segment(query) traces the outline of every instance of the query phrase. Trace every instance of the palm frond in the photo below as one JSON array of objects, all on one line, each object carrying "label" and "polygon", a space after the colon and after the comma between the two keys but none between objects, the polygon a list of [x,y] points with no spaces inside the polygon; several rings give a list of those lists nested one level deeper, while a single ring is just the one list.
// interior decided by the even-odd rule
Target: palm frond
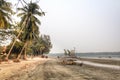
[{"label": "palm frond", "polygon": [[25,21],[25,20],[27,17],[27,15],[23,15],[25,16],[21,17],[20,26],[22,26],[22,25]]},{"label": "palm frond", "polygon": [[19,11],[27,12],[27,9],[25,8],[17,8],[18,12]]},{"label": "palm frond", "polygon": [[27,13],[23,12],[16,15],[19,17],[26,15],[26,14]]},{"label": "palm frond", "polygon": [[37,11],[36,10],[34,14],[39,16],[43,16],[43,14],[41,12]]},{"label": "palm frond", "polygon": [[41,25],[41,23],[39,19],[37,17],[33,16],[30,18],[38,24]]}]

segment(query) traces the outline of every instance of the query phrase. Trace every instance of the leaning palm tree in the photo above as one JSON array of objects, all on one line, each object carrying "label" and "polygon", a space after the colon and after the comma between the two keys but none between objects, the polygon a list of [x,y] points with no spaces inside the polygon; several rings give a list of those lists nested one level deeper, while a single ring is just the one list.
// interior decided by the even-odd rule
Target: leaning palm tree
[{"label": "leaning palm tree", "polygon": [[[21,30],[20,30],[18,35],[15,40],[12,46],[11,47],[11,48],[6,57],[5,60],[8,60],[8,58],[16,41],[18,37],[19,38],[21,34],[21,33],[25,35],[24,37],[25,43],[27,42],[28,44],[29,40],[27,39],[25,39],[31,37],[32,39],[33,33],[38,34],[39,34],[39,30],[38,32],[39,29],[38,24],[40,24],[40,22],[36,16],[35,15],[41,16],[46,14],[45,13],[41,11],[39,11],[39,7],[40,9],[39,5],[38,5],[35,3],[30,2],[30,3],[25,6],[22,8],[18,8],[19,11],[21,11],[18,15],[20,18],[21,16],[21,23],[20,21]],[[26,35],[27,34],[29,35]],[[27,37],[28,36],[30,37]],[[31,39],[30,40],[31,42]]]},{"label": "leaning palm tree", "polygon": [[[35,15],[41,16],[46,14],[44,12],[40,12],[39,10],[39,6],[35,3],[30,2],[28,5],[23,8],[18,8],[19,11],[23,11],[17,15],[20,16],[21,16],[21,23],[20,21],[21,26],[25,21],[26,23],[27,24],[23,25],[24,27],[21,38],[22,40],[23,42],[24,40],[25,46],[23,48],[25,49],[24,52],[25,50],[24,55],[24,59],[26,59],[26,45],[27,47],[29,43],[30,44],[35,37],[34,35],[39,35],[39,26],[37,26],[41,24],[39,20]],[[27,18],[27,22],[26,20]]]},{"label": "leaning palm tree", "polygon": [[12,9],[11,11],[12,7],[11,9],[11,3],[7,2],[5,1],[7,0],[0,0],[0,29],[5,29],[9,27],[10,27],[11,22],[10,24],[11,20],[12,21],[10,17],[12,13]]}]

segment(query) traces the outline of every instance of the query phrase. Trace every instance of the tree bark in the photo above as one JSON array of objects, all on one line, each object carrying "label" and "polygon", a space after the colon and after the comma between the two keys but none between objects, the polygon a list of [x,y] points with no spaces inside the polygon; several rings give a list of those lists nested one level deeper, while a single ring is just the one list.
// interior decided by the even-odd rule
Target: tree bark
[{"label": "tree bark", "polygon": [[24,60],[27,60],[26,48],[25,47],[25,51],[23,57]]},{"label": "tree bark", "polygon": [[25,48],[27,44],[28,43],[25,43],[22,49],[17,58],[17,60],[19,60],[23,51]]},{"label": "tree bark", "polygon": [[28,60],[27,59],[26,47],[28,45],[29,41],[26,41],[25,45],[26,43],[25,50],[23,57],[24,60]]}]

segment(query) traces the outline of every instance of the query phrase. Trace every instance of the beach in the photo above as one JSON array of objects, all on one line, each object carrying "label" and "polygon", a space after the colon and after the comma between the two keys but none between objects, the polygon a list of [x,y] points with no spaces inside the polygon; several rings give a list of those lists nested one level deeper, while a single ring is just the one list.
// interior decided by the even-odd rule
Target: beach
[{"label": "beach", "polygon": [[97,63],[106,64],[112,65],[116,65],[120,66],[120,58],[81,58],[78,60],[85,61],[89,61]]},{"label": "beach", "polygon": [[[61,64],[59,59],[55,58],[32,58],[34,59],[30,59],[27,61],[22,61],[19,63],[15,63],[11,62],[7,63],[8,62],[2,63],[0,65],[0,80],[119,80],[120,78],[120,70],[113,69],[101,67],[97,67],[89,65],[86,65],[84,64],[81,66],[77,64],[75,65],[67,65]],[[102,59],[97,59],[96,62],[96,64],[98,60],[98,62]],[[101,62],[105,64],[106,62],[105,60],[105,63],[103,62],[104,60]],[[114,59],[113,61],[113,66],[114,64]],[[107,63],[109,61],[108,59]],[[91,60],[92,62],[92,59]]]}]

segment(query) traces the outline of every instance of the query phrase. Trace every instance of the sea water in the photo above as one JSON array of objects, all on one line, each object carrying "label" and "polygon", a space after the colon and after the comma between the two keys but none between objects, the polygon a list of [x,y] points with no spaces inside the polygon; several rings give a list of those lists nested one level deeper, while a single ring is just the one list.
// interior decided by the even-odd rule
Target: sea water
[{"label": "sea water", "polygon": [[[93,58],[91,57],[96,58],[120,58],[120,52],[95,52],[91,53],[76,53],[75,55],[78,57],[87,57],[90,58],[88,57]],[[62,57],[60,56],[64,56],[64,53],[49,53],[48,56],[56,57],[58,56]]]}]

